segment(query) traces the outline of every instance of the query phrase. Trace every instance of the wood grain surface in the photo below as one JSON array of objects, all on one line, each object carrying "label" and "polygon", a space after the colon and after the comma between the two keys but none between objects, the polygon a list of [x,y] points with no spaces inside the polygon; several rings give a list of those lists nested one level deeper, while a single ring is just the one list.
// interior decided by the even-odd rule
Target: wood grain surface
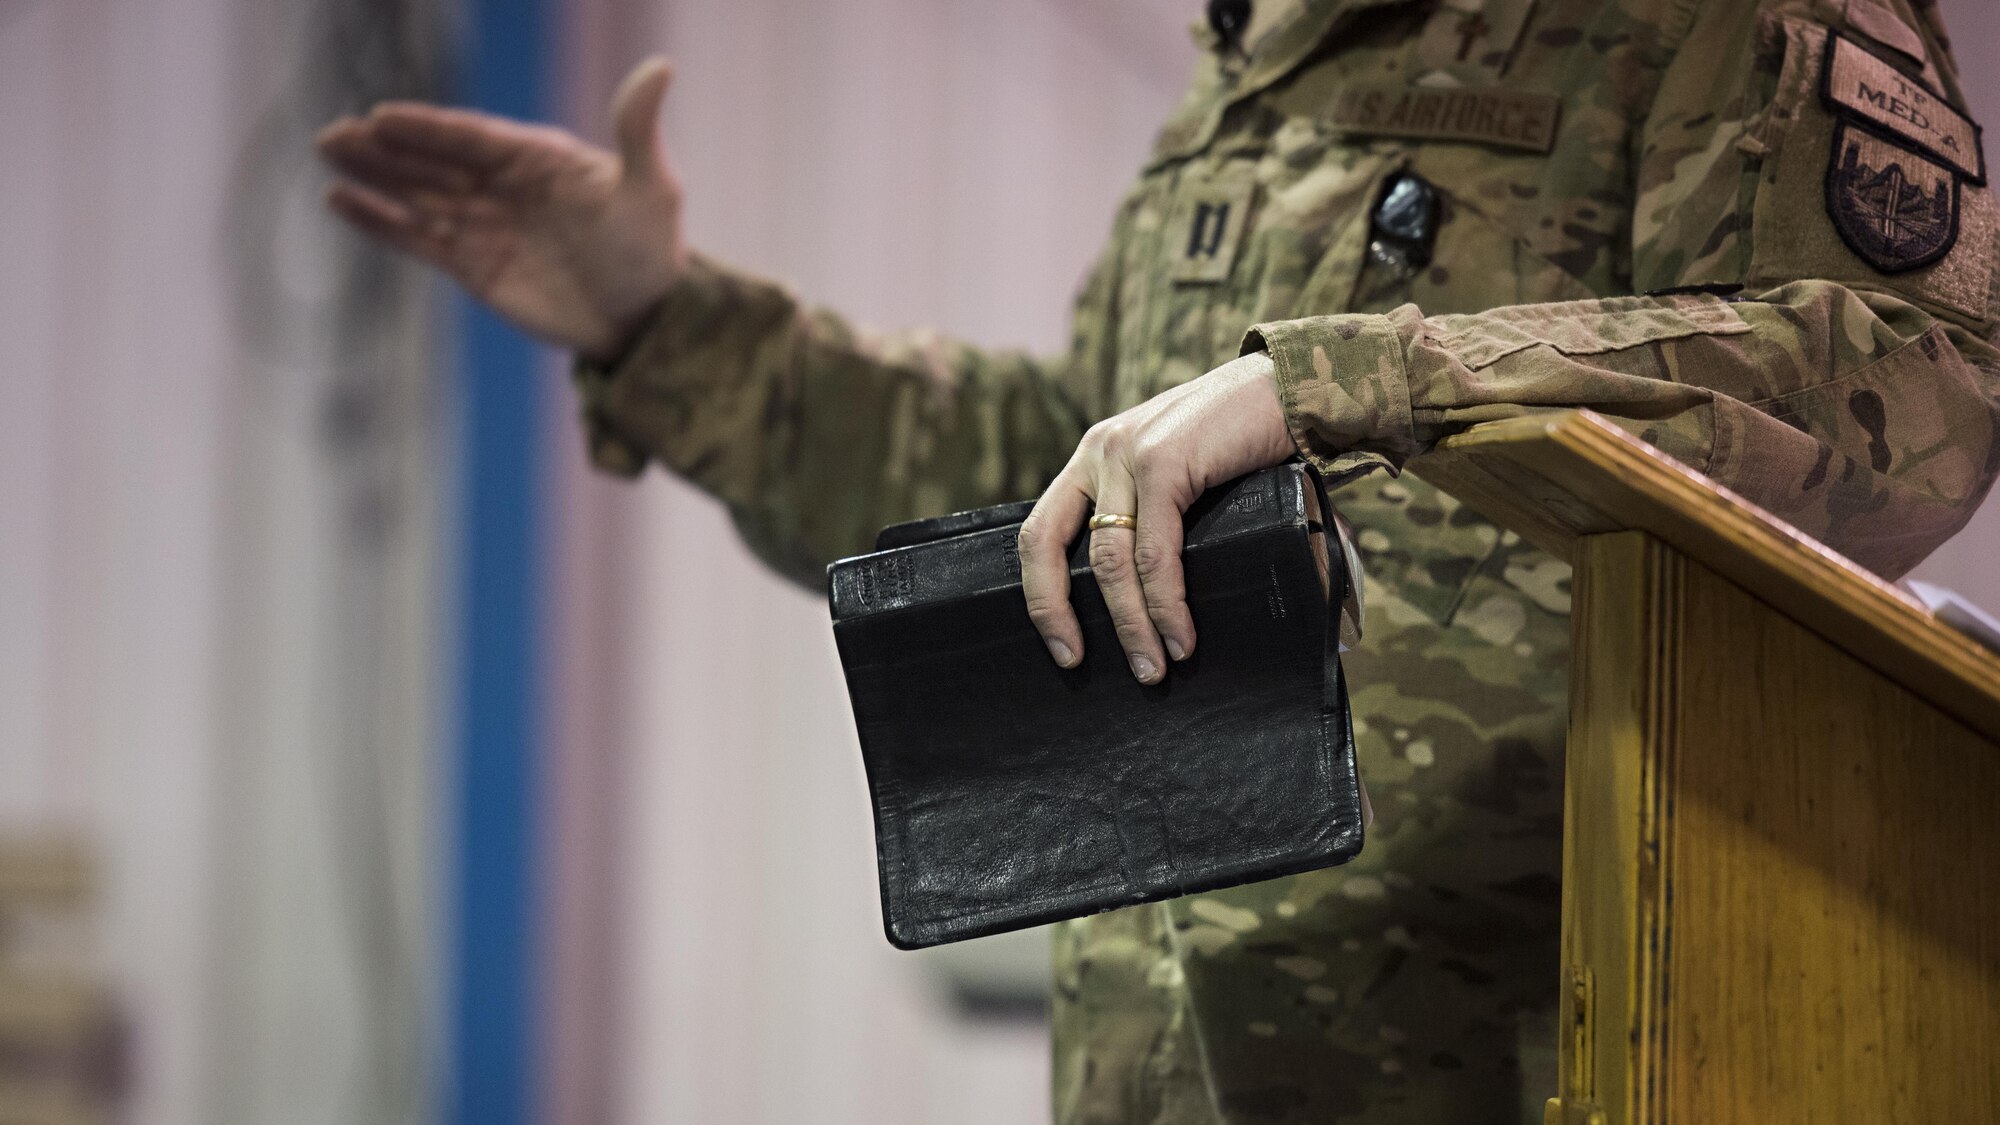
[{"label": "wood grain surface", "polygon": [[1578,542],[1564,877],[1565,1036],[1562,1089],[1548,1116],[1563,1123],[2000,1121],[2000,803],[2000,745],[1719,574],[1649,535],[1630,532],[1584,538]]}]

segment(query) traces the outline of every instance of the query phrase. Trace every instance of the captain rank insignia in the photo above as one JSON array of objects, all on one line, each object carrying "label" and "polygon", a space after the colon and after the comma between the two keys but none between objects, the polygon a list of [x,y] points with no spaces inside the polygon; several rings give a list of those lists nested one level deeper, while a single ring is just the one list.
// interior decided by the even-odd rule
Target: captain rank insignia
[{"label": "captain rank insignia", "polygon": [[1173,262],[1168,275],[1176,283],[1211,284],[1225,281],[1230,275],[1255,201],[1256,183],[1248,168],[1229,172],[1195,176],[1181,185],[1167,228],[1167,248]]}]

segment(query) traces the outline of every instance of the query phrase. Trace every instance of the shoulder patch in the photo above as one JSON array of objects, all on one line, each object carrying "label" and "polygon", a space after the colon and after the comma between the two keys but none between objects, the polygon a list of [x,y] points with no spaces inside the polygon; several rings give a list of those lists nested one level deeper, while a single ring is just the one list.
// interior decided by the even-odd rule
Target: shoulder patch
[{"label": "shoulder patch", "polygon": [[1960,174],[1901,143],[1850,122],[1841,122],[1835,129],[1832,160],[1826,180],[1827,205],[1832,222],[1844,242],[1859,257],[1886,275],[1916,270],[1943,258],[1957,241],[1960,223]]},{"label": "shoulder patch", "polygon": [[1829,32],[1822,72],[1822,98],[1835,115],[1872,126],[1876,131],[1894,135],[1911,148],[1947,166],[1973,184],[1984,184],[1986,179],[1980,127],[1936,93],[1839,32]]},{"label": "shoulder patch", "polygon": [[1554,95],[1498,88],[1434,88],[1387,84],[1362,84],[1340,90],[1326,116],[1327,122],[1341,131],[1359,134],[1480,143],[1545,154],[1553,148],[1562,105]]}]

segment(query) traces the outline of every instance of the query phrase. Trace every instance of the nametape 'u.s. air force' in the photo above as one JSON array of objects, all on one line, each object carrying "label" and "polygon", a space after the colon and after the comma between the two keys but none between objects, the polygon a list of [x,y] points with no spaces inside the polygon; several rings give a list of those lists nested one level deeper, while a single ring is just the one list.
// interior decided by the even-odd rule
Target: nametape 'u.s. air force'
[{"label": "nametape 'u.s. air force'", "polygon": [[1480,143],[1544,154],[1553,148],[1562,104],[1554,95],[1497,88],[1440,89],[1384,84],[1347,87],[1336,96],[1326,118],[1330,124],[1348,133]]},{"label": "nametape 'u.s. air force'", "polygon": [[1822,99],[1839,122],[1833,136],[1826,179],[1826,204],[1834,226],[1848,248],[1878,271],[1889,274],[1908,272],[1935,263],[1949,253],[1959,238],[1961,184],[1986,182],[1980,127],[1921,82],[1837,32],[1831,32],[1822,68]]}]

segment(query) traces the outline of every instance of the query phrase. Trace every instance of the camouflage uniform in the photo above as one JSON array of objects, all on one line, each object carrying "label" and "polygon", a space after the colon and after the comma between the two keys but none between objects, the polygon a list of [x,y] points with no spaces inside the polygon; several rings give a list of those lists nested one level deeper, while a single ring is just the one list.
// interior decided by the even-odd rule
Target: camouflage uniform
[{"label": "camouflage uniform", "polygon": [[[698,259],[625,362],[578,372],[596,461],[629,474],[653,457],[722,498],[765,558],[808,583],[890,521],[1038,494],[1091,424],[1254,347],[1269,348],[1299,449],[1347,482],[1336,498],[1355,526],[1370,582],[1367,643],[1348,659],[1362,764],[1381,817],[1362,856],[1348,867],[1073,922],[1056,928],[1055,1118],[1066,1123],[1536,1121],[1552,1077],[1568,570],[1410,475],[1387,475],[1445,433],[1533,408],[1586,405],[1886,575],[1902,572],[1963,525],[2000,467],[1995,210],[1935,12],[1910,0],[1296,0],[1247,51],[1208,36],[1191,96],[1165,129],[1077,303],[1071,351],[1058,359],[982,351],[931,334],[868,335],[773,285]],[[1391,176],[1416,174],[1442,196],[1435,255],[1423,269],[1371,245],[1371,216]],[[1835,82],[1820,81],[1835,48],[1859,47]]]}]

